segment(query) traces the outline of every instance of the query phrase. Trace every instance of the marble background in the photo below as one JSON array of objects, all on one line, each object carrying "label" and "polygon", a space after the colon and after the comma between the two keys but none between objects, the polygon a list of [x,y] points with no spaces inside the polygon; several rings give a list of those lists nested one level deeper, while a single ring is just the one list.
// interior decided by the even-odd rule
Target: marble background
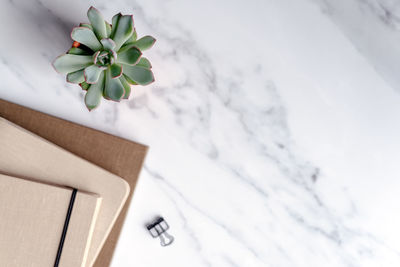
[{"label": "marble background", "polygon": [[[225,267],[257,267],[400,266],[400,163],[400,118],[400,2],[390,0],[286,0],[218,1],[150,0],[144,1],[118,0],[114,1],[8,0],[1,3],[0,16],[3,37],[0,46],[0,98],[14,102],[116,135],[149,145],[150,149],[113,262],[112,267],[206,266]],[[64,77],[53,70],[49,63],[71,45],[69,30],[78,23],[87,21],[85,12],[90,5],[98,7],[109,21],[116,12],[133,13],[139,36],[150,34],[158,39],[154,48],[144,53],[153,63],[156,82],[149,87],[135,87],[130,100],[118,104],[104,101],[98,109],[89,113],[83,103],[83,93],[78,86],[65,83]],[[166,218],[176,239],[172,246],[163,248],[149,236],[143,224],[159,213]]]}]

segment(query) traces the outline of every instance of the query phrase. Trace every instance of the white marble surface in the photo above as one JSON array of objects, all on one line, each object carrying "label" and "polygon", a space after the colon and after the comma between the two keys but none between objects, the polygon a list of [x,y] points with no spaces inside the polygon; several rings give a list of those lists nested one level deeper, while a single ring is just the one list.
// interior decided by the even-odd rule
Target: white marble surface
[{"label": "white marble surface", "polygon": [[[31,0],[7,0],[1,2],[0,17],[3,38],[0,47],[0,98],[8,100],[79,123],[149,145],[150,149],[113,262],[112,267],[206,266],[225,267],[257,267],[400,266],[400,193],[400,75],[400,6],[394,0],[369,0],[329,1],[325,0],[211,1],[158,0],[134,1],[96,1],[96,5],[109,21],[116,12],[133,13],[139,36],[150,34],[158,39],[155,47],[145,55],[153,62],[156,82],[149,87],[135,87],[130,100],[119,104],[104,101],[99,109],[89,113],[83,103],[83,94],[79,87],[64,82],[64,77],[51,69],[50,62],[70,46],[69,32],[73,25],[87,20],[84,15],[92,1]],[[144,224],[156,214],[162,214],[172,226],[170,232],[177,238],[172,246],[163,248],[147,234]]]}]

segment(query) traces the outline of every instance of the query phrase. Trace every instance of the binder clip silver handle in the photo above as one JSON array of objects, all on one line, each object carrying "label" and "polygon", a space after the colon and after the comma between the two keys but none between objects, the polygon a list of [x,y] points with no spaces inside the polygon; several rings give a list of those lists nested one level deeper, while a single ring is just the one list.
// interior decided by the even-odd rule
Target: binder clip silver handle
[{"label": "binder clip silver handle", "polygon": [[162,234],[160,234],[160,242],[161,246],[167,246],[173,243],[174,239],[174,237],[165,232]]},{"label": "binder clip silver handle", "polygon": [[166,232],[169,230],[169,226],[163,217],[157,217],[151,224],[147,225],[147,228],[152,237],[155,238],[159,237],[161,246],[167,246],[173,243],[174,239],[174,237]]}]

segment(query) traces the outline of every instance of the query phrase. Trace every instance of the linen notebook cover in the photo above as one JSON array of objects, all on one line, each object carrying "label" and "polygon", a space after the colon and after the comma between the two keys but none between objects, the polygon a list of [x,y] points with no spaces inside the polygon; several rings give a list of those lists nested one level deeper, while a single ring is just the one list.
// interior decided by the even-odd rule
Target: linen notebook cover
[{"label": "linen notebook cover", "polygon": [[14,124],[0,117],[0,145],[1,149],[0,158],[0,172],[18,177],[29,179],[34,179],[43,182],[57,184],[74,188],[81,190],[98,194],[102,197],[102,206],[99,212],[92,239],[92,243],[89,249],[88,260],[89,267],[94,262],[124,204],[129,192],[129,185],[121,178],[81,158]]},{"label": "linen notebook cover", "polygon": [[0,260],[1,266],[54,266],[65,267],[86,267],[87,256],[95,223],[101,202],[101,198],[97,195],[74,190],[70,188],[36,182],[0,174]]},{"label": "linen notebook cover", "polygon": [[13,122],[59,146],[125,179],[129,184],[131,188],[127,201],[93,266],[97,267],[105,267],[110,265],[112,257],[132,196],[139,174],[147,152],[148,147],[131,141],[114,136],[83,126],[67,121],[0,99],[0,116],[1,116]]}]

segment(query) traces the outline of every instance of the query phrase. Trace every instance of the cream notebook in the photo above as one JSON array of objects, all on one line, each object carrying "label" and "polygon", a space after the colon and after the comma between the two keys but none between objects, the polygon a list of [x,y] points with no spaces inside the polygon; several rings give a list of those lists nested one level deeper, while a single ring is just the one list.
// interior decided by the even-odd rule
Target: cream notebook
[{"label": "cream notebook", "polygon": [[93,234],[91,245],[89,249],[87,266],[91,266],[94,262],[112,227],[124,204],[129,192],[129,184],[121,178],[89,162],[78,157],[67,151],[29,132],[0,117],[0,172],[4,174],[30,179],[31,178],[39,181],[71,187],[83,191],[95,193],[102,197],[102,202]]},{"label": "cream notebook", "polygon": [[97,195],[86,193],[69,188],[46,184],[0,174],[0,260],[1,266],[14,267],[36,267],[55,266],[56,261],[58,267],[84,267],[86,264],[88,251],[92,237],[95,223],[101,202],[101,198]]}]

